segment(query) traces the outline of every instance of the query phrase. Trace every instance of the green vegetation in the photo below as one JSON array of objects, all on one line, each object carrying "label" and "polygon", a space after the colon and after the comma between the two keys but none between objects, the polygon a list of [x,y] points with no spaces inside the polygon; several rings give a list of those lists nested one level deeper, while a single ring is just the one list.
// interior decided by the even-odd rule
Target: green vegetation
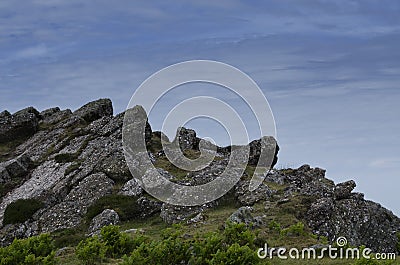
[{"label": "green vegetation", "polygon": [[57,154],[54,158],[57,163],[66,163],[75,161],[77,158],[77,154],[65,153],[61,153],[63,154]]},{"label": "green vegetation", "polygon": [[256,264],[260,263],[260,259],[257,257],[254,244],[255,235],[251,231],[247,230],[243,224],[236,224],[228,223],[223,231],[219,232],[211,232],[201,236],[190,237],[183,233],[182,227],[178,226],[164,230],[162,234],[162,239],[148,243],[143,243],[136,248],[130,256],[125,256],[122,264],[126,265],[141,264]]},{"label": "green vegetation", "polygon": [[89,207],[86,216],[86,220],[90,221],[94,217],[99,214],[106,209],[113,209],[117,212],[119,216],[121,221],[126,221],[134,219],[140,217],[141,211],[140,207],[137,203],[137,198],[135,197],[116,194],[111,194],[113,195],[108,195],[103,197],[96,201],[93,205]]},{"label": "green vegetation", "polygon": [[135,249],[147,241],[146,237],[139,235],[137,237],[133,238],[129,236],[125,233],[121,233],[118,226],[106,226],[101,229],[100,236],[96,235],[81,241],[76,248],[76,255],[79,260],[88,265],[103,261],[107,258],[119,258],[125,255],[129,254]]},{"label": "green vegetation", "polygon": [[397,251],[400,252],[400,232],[396,232],[398,233],[396,234],[398,239],[397,246]]},{"label": "green vegetation", "polygon": [[6,208],[4,214],[3,225],[10,224],[22,223],[30,219],[36,211],[43,207],[43,203],[41,201],[34,199],[20,199],[16,201],[9,204]]},{"label": "green vegetation", "polygon": [[96,264],[97,262],[101,262],[105,259],[106,249],[105,245],[101,242],[98,236],[94,236],[88,238],[83,241],[80,242],[76,248],[76,252],[75,252],[78,259],[82,261],[84,264],[89,265]]},{"label": "green vegetation", "polygon": [[289,226],[290,227],[281,230],[280,233],[283,236],[302,236],[306,235],[306,233],[304,229],[304,225],[302,222],[298,222],[297,224]]},{"label": "green vegetation", "polygon": [[15,239],[12,244],[6,247],[0,248],[0,264],[5,265],[17,265],[15,264],[28,265],[41,264],[45,265],[56,264],[55,255],[55,248],[53,242],[51,238],[48,234],[41,234],[40,236],[32,237],[27,239],[19,240]]}]

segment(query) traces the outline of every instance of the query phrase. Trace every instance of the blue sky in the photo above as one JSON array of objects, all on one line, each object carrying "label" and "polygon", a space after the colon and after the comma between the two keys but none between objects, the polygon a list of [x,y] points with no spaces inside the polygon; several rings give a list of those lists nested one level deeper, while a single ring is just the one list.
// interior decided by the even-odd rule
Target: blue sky
[{"label": "blue sky", "polygon": [[[327,169],[327,176],[337,181],[355,179],[358,184],[357,190],[365,193],[367,198],[374,200],[400,214],[398,200],[400,149],[399,131],[400,95],[400,3],[396,1],[213,1],[105,1],[38,0],[34,1],[0,1],[0,111],[6,109],[12,112],[31,105],[41,110],[53,106],[75,109],[89,101],[102,97],[112,98],[116,112],[123,111],[135,89],[152,73],[171,64],[186,60],[201,59],[218,60],[235,66],[251,76],[259,85],[268,99],[276,119],[278,139],[281,148],[279,166],[296,166],[306,163]],[[159,114],[170,105],[200,92],[213,93],[235,105],[235,99],[215,88],[193,89],[189,86],[175,91],[161,105]],[[213,136],[218,143],[223,144],[225,135],[216,133],[199,122],[196,128],[201,136]],[[160,128],[160,118],[156,112],[152,118],[154,128]],[[239,108],[243,115],[247,116],[246,108]]]}]

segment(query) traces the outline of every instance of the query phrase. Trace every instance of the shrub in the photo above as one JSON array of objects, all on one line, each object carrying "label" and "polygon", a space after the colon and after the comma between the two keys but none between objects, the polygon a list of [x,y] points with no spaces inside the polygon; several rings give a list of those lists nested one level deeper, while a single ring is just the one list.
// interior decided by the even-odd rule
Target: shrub
[{"label": "shrub", "polygon": [[94,236],[86,239],[80,242],[76,248],[76,255],[84,264],[89,265],[95,264],[104,260],[105,259],[106,249],[107,251],[105,244],[101,242],[98,236]]},{"label": "shrub", "polygon": [[400,232],[397,232],[397,235],[396,233],[398,241],[396,247],[397,250],[400,254]]},{"label": "shrub", "polygon": [[298,223],[282,230],[281,231],[281,235],[284,236],[301,236],[306,235],[305,228],[304,230],[304,225],[302,222],[298,222]]},{"label": "shrub", "polygon": [[117,212],[119,216],[121,221],[125,221],[135,219],[139,217],[141,213],[141,209],[138,204],[136,197],[129,196],[116,194],[108,195],[103,197],[96,201],[93,205],[89,207],[85,218],[89,221],[93,219],[96,215],[100,214],[103,210],[108,209],[113,209]]},{"label": "shrub", "polygon": [[195,241],[192,246],[192,250],[191,257],[189,261],[189,264],[208,264],[212,258],[213,254],[217,253],[218,250],[223,248],[223,238],[221,234],[217,233],[209,233],[202,237],[203,238],[198,237]]},{"label": "shrub", "polygon": [[254,247],[254,242],[256,237],[254,233],[253,233],[249,230],[248,229],[244,223],[237,223],[227,222],[224,229],[223,234],[224,242],[229,245],[236,243],[242,246],[246,245],[252,248]]},{"label": "shrub", "polygon": [[218,250],[211,261],[210,260],[210,264],[215,265],[230,265],[253,264],[259,264],[260,260],[257,255],[255,251],[251,249],[247,246],[241,246],[235,242],[225,251]]},{"label": "shrub", "polygon": [[279,233],[280,233],[282,229],[280,224],[274,220],[270,222],[268,226],[269,228],[270,229],[278,232]]},{"label": "shrub", "polygon": [[228,223],[222,233],[218,232],[209,233],[202,237],[198,236],[186,240],[179,227],[169,228],[165,229],[162,233],[161,240],[152,242],[147,244],[143,242],[135,248],[129,257],[125,256],[122,265],[166,264],[189,264],[193,265],[216,264],[257,264],[261,261],[257,256],[256,251],[252,249],[255,236],[252,232],[248,230],[244,224]]},{"label": "shrub", "polygon": [[54,251],[55,249],[53,241],[48,234],[42,234],[39,236],[37,236],[26,239],[15,239],[12,244],[6,247],[0,249],[0,263],[3,265],[13,265],[18,264],[27,265],[40,264],[47,265],[56,264],[55,255]]},{"label": "shrub", "polygon": [[22,223],[30,219],[36,211],[43,207],[43,203],[38,200],[34,199],[20,199],[16,201],[9,204],[6,208],[4,214],[3,225],[9,224]]},{"label": "shrub", "polygon": [[146,238],[142,236],[138,236],[134,240],[125,233],[121,233],[118,226],[114,226],[110,225],[102,228],[101,231],[101,239],[104,243],[107,251],[106,254],[109,257],[121,257],[122,255],[131,253],[133,250],[146,240]]}]

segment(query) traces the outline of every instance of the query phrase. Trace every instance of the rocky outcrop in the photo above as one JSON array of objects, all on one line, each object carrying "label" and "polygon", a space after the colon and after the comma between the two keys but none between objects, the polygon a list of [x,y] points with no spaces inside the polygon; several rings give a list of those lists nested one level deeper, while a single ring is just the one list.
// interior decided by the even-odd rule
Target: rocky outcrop
[{"label": "rocky outcrop", "polygon": [[87,122],[91,122],[105,116],[112,116],[113,114],[113,110],[112,103],[110,99],[99,99],[99,100],[91,102],[83,106],[79,109],[77,110],[73,113],[74,115],[83,119]]},{"label": "rocky outcrop", "polygon": [[[135,219],[158,215],[168,224],[183,222],[194,225],[210,222],[207,212],[226,201],[238,208],[228,219],[232,222],[265,226],[261,219],[268,215],[270,207],[283,207],[292,203],[302,211],[296,218],[305,222],[315,235],[326,236],[331,243],[339,236],[346,236],[351,245],[366,245],[376,251],[393,252],[397,241],[396,232],[400,231],[400,219],[378,204],[365,200],[363,194],[352,192],[356,185],[353,180],[337,184],[325,177],[325,170],[304,165],[296,169],[273,170],[258,174],[266,179],[253,191],[249,190],[252,169],[258,164],[266,168],[276,164],[279,147],[274,138],[266,136],[249,144],[249,166],[237,184],[223,197],[206,205],[186,207],[166,204],[151,197],[132,176],[125,159],[122,142],[122,132],[125,112],[114,116],[111,100],[101,99],[87,104],[75,111],[52,108],[39,113],[33,108],[28,108],[13,114],[6,111],[0,112],[0,144],[6,145],[6,154],[0,152],[0,185],[8,189],[1,193],[0,222],[7,206],[16,200],[33,198],[43,202],[43,207],[24,223],[3,226],[0,230],[0,244],[7,245],[14,239],[74,227],[81,225],[89,208],[99,199],[110,194],[120,194],[131,197],[135,208]],[[186,172],[166,163],[165,153],[160,144],[161,133],[152,133],[151,127],[147,122],[144,132],[147,151],[140,154],[134,164],[148,159],[157,166],[149,171],[149,176],[158,173],[168,180],[184,185],[203,185],[220,177],[226,170],[233,147],[217,147],[198,138],[194,130],[181,127],[175,140],[179,142],[181,149],[190,154],[204,148],[207,152],[217,150],[215,159],[207,166],[196,171]],[[95,233],[104,225],[118,223],[119,216],[113,209],[107,209],[94,218],[88,233]],[[252,208],[246,207],[254,205],[254,209],[266,209],[261,218],[253,216]],[[156,178],[152,186],[163,189],[165,183]],[[266,150],[269,156],[263,156],[261,150]],[[243,163],[247,161],[246,156],[241,156]],[[240,169],[235,167],[230,172],[234,173]],[[295,213],[299,209],[289,209]]]}]

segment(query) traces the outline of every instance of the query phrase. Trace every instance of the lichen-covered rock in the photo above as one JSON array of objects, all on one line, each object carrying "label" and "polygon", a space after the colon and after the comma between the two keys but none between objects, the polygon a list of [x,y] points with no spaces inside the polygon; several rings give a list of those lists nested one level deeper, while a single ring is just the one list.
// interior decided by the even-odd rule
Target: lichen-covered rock
[{"label": "lichen-covered rock", "polygon": [[0,164],[0,182],[1,184],[1,179],[5,180],[3,182],[12,178],[20,177],[25,175],[28,174],[29,170],[32,166],[32,162],[30,158],[26,155],[24,154],[14,159],[1,163]]},{"label": "lichen-covered rock", "polygon": [[261,185],[257,187],[257,189],[251,192],[249,191],[249,187],[250,181],[240,181],[235,185],[235,189],[234,194],[237,199],[241,205],[250,206],[257,202],[261,200],[266,200],[270,198],[274,192],[274,191],[269,188],[266,184],[262,183],[261,184]]},{"label": "lichen-covered rock", "polygon": [[128,181],[127,181],[121,189],[120,192],[120,194],[130,196],[140,196],[143,192],[143,190],[139,184],[136,179],[132,179]]},{"label": "lichen-covered rock", "polygon": [[199,145],[199,140],[196,136],[196,132],[195,131],[191,129],[187,129],[183,127],[180,127],[179,129],[178,127],[176,139],[174,141],[178,140],[179,141],[179,145],[181,149],[182,150],[186,150],[191,149],[195,150],[198,149]]},{"label": "lichen-covered rock", "polygon": [[83,119],[88,122],[91,122],[105,116],[112,116],[113,114],[113,108],[112,103],[110,99],[100,99],[95,101],[94,101],[87,104],[83,106],[74,112],[73,114]]},{"label": "lichen-covered rock", "polygon": [[150,199],[147,197],[143,196],[138,198],[137,202],[140,207],[141,211],[140,217],[143,218],[145,218],[153,215],[161,211],[161,208],[163,204],[161,201],[158,201],[154,199]]},{"label": "lichen-covered rock", "polygon": [[7,113],[3,113],[2,117],[0,117],[0,143],[8,142],[27,137],[31,136],[38,131],[38,127],[39,115],[38,111],[33,108],[34,107],[30,107],[17,112],[12,115],[7,115]]},{"label": "lichen-covered rock", "polygon": [[334,191],[334,195],[336,199],[337,200],[346,199],[350,198],[351,193],[356,186],[356,185],[355,181],[351,180],[345,182],[337,184],[335,187]]},{"label": "lichen-covered rock", "polygon": [[[278,160],[277,156],[279,151],[279,147],[274,137],[270,136],[265,136],[258,140],[255,140],[249,143],[250,150],[249,157],[249,164],[255,166],[259,163],[263,166],[268,166],[272,169],[276,164]],[[261,152],[263,149],[264,154],[263,158],[262,156],[263,161],[258,161],[261,159],[260,158]]]},{"label": "lichen-covered rock", "polygon": [[88,229],[88,235],[91,236],[97,234],[99,234],[102,227],[110,225],[117,225],[119,222],[119,216],[117,212],[112,209],[106,209],[98,215],[93,218]]},{"label": "lichen-covered rock", "polygon": [[41,112],[40,111],[40,115],[41,119],[45,119],[61,111],[59,107],[53,107],[55,108],[50,108],[45,110]]},{"label": "lichen-covered rock", "polygon": [[97,200],[106,195],[111,193],[113,188],[114,182],[103,173],[97,173],[89,176],[84,179],[76,186],[75,186],[62,202],[50,208],[40,217],[39,222],[43,232],[52,232],[61,229],[74,227],[80,224],[84,215],[86,214],[88,207],[94,203]]},{"label": "lichen-covered rock", "polygon": [[18,224],[11,224],[7,225],[2,229],[0,231],[0,246],[3,247],[8,245],[13,242],[14,239],[20,239],[29,237],[34,236],[39,234],[39,229],[37,221],[26,221],[26,222]]},{"label": "lichen-covered rock", "polygon": [[227,221],[234,223],[243,223],[247,225],[248,226],[260,226],[261,224],[260,220],[257,220],[259,219],[253,217],[252,214],[253,208],[248,206],[244,206],[242,207],[241,207],[230,216]]},{"label": "lichen-covered rock", "polygon": [[380,252],[387,253],[396,252],[396,244],[398,240],[396,234],[400,227],[400,219],[391,212],[380,205],[376,203],[362,199],[358,196],[351,196],[347,199],[336,200],[332,197],[328,198],[322,198],[313,203],[306,215],[306,219],[309,226],[315,234],[328,237],[327,238],[333,243],[337,237],[342,236],[346,237],[350,245],[357,246],[364,245],[370,248],[375,252]]},{"label": "lichen-covered rock", "polygon": [[214,206],[215,204],[216,203],[211,203],[199,206],[178,206],[165,203],[164,203],[161,208],[161,213],[160,215],[163,220],[168,224],[173,224],[178,223],[189,220],[205,210]]}]

